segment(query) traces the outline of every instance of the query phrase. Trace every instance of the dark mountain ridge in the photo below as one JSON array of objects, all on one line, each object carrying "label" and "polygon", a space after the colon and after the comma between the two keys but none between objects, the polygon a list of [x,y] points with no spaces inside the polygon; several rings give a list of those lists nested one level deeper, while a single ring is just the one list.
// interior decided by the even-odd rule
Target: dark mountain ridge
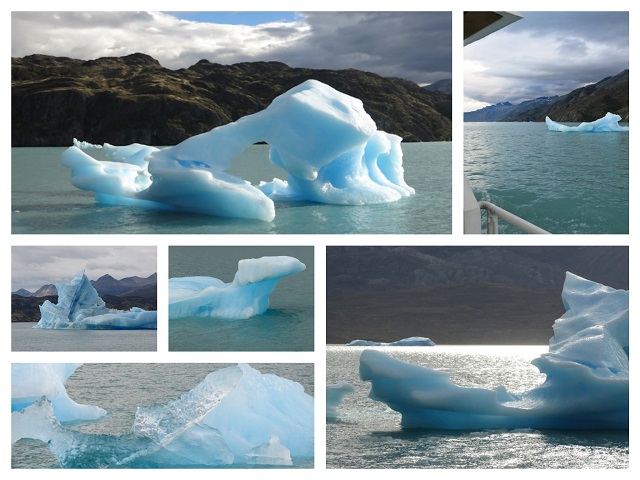
[{"label": "dark mountain ridge", "polygon": [[546,116],[557,122],[590,122],[602,117],[608,112],[615,113],[621,116],[623,122],[629,122],[629,70],[627,69],[614,76],[607,77],[595,83],[576,89],[565,95],[559,96],[541,97],[514,105],[507,102],[502,102],[476,111],[464,113],[464,122],[543,122]]},{"label": "dark mountain ridge", "polygon": [[281,62],[247,62],[230,65],[222,65],[203,60],[190,67],[177,70],[166,69],[150,56],[138,53],[122,57],[107,57],[88,61],[42,55],[33,55],[12,59],[12,146],[69,146],[74,138],[92,143],[124,145],[136,142],[152,145],[173,145],[191,136],[205,132],[266,108],[276,96],[309,79],[316,79],[363,101],[365,108],[380,129],[400,136],[406,141],[451,141],[451,94],[427,90],[412,82],[397,78],[385,78],[378,75],[353,69],[339,70],[319,70],[289,67]]},{"label": "dark mountain ridge", "polygon": [[565,312],[561,298],[562,288],[567,271],[614,288],[629,289],[629,263],[628,248],[593,247],[393,247],[374,246],[370,247],[328,247],[326,257],[327,270],[326,299],[327,344],[346,343],[357,338],[387,342],[418,335],[428,337],[440,344],[546,344],[553,333],[551,324]]}]

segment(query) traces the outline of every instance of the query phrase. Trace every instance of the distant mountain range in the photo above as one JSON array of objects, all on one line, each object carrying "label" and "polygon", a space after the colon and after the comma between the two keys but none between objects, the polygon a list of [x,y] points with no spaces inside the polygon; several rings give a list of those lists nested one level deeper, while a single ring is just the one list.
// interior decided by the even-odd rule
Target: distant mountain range
[{"label": "distant mountain range", "polygon": [[553,333],[550,325],[565,312],[560,296],[566,271],[615,288],[629,289],[629,261],[628,248],[584,247],[327,247],[327,290],[327,343],[347,343],[355,339],[363,339],[388,342],[412,336],[424,336],[443,344],[546,344]]},{"label": "distant mountain range", "polygon": [[[157,284],[157,272],[145,278],[136,276],[128,277],[118,280],[107,273],[96,280],[89,280],[100,296],[106,295],[121,296],[156,296],[155,288]],[[57,290],[54,284],[46,284],[33,293],[23,288],[11,293],[17,295],[25,297],[34,297],[57,296]]]},{"label": "distant mountain range", "polygon": [[[90,281],[108,308],[113,308],[121,310],[128,310],[132,307],[138,307],[147,310],[157,310],[157,274],[155,273],[145,278],[134,276],[117,280],[108,274],[104,275],[97,280]],[[22,288],[12,293],[12,322],[36,322],[40,319],[39,306],[46,300],[56,303],[58,299],[56,285],[49,284],[41,287],[34,293]]]},{"label": "distant mountain range", "polygon": [[623,122],[629,122],[629,70],[625,70],[614,76],[607,77],[594,84],[576,89],[565,95],[559,96],[541,97],[514,105],[507,101],[486,107],[476,111],[464,113],[464,122],[543,122],[548,115],[553,121],[564,122],[584,122],[593,121],[604,116],[608,112],[615,113],[621,116]]},{"label": "distant mountain range", "polygon": [[404,141],[451,141],[452,93],[421,87],[413,82],[397,78],[387,78],[371,73],[353,69],[337,70],[319,70],[290,67],[281,62],[248,62],[231,65],[222,65],[203,60],[190,67],[177,70],[166,69],[150,56],[138,53],[122,57],[109,57],[86,61],[42,55],[33,55],[12,59],[12,146],[69,146],[74,138],[92,143],[124,145],[136,142],[152,145],[173,145],[191,136],[205,132],[266,108],[276,96],[309,79],[316,79],[363,101],[365,108],[380,129],[401,136]]}]

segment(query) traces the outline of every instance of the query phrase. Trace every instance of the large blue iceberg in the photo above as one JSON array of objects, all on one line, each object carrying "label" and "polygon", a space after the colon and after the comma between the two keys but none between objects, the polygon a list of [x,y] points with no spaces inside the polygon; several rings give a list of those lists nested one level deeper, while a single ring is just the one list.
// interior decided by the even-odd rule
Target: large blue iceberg
[{"label": "large blue iceberg", "polygon": [[157,311],[148,311],[135,307],[128,311],[107,308],[95,289],[83,271],[79,271],[69,284],[56,284],[58,295],[58,303],[54,304],[47,299],[40,307],[41,319],[33,328],[52,329],[64,329],[68,328],[87,329],[157,329]]},{"label": "large blue iceberg", "polygon": [[46,397],[52,405],[52,409],[57,419],[62,422],[68,422],[82,420],[95,420],[105,415],[106,411],[99,407],[95,406],[78,404],[68,396],[65,385],[68,379],[81,364],[66,364],[14,363],[11,367],[12,376],[11,391],[11,412],[21,410],[37,401],[42,397]]},{"label": "large blue iceberg", "polygon": [[518,428],[553,429],[629,429],[629,291],[613,289],[567,273],[562,298],[567,312],[553,325],[554,335],[549,342],[549,351],[531,362],[547,377],[543,384],[521,395],[510,394],[503,386],[495,390],[460,387],[452,383],[448,374],[423,367],[402,362],[377,351],[365,350],[360,357],[360,374],[362,379],[371,382],[370,398],[383,402],[402,414],[401,426],[411,428],[457,429]]},{"label": "large blue iceberg", "polygon": [[[75,145],[63,153],[62,164],[72,169],[72,184],[78,188],[93,191],[97,202],[114,205],[127,205],[192,212],[224,217],[233,217],[272,221],[275,215],[273,199],[302,200],[332,204],[355,205],[391,202],[414,193],[414,189],[405,184],[402,163],[401,137],[376,130],[376,124],[365,111],[360,100],[342,93],[318,81],[308,80],[278,97],[264,110],[190,138],[173,147],[163,149],[137,144],[120,147],[104,144],[104,152],[111,161],[97,161]],[[288,172],[287,180],[278,179],[256,186],[227,173],[236,157],[251,145],[258,142],[267,142],[270,146],[270,161]],[[76,145],[85,145],[77,140]]]},{"label": "large blue iceberg", "polygon": [[86,434],[61,424],[48,398],[44,396],[21,411],[12,412],[12,444],[24,437],[44,441],[64,468],[155,467],[217,466],[234,464],[291,465],[293,459],[314,458],[313,399],[300,384],[271,374],[263,374],[247,365],[241,364],[210,373],[198,386],[176,399],[167,403],[138,408],[130,433],[120,436],[105,434]]},{"label": "large blue iceberg", "polygon": [[392,342],[381,342],[365,340],[360,340],[360,339],[351,341],[347,346],[395,346],[403,347],[412,346],[434,346],[435,342],[429,338],[425,337],[415,336]]},{"label": "large blue iceberg", "polygon": [[608,113],[605,116],[592,122],[584,122],[577,126],[568,126],[552,121],[548,116],[544,119],[549,130],[555,132],[577,132],[588,133],[611,132],[618,132],[629,131],[629,127],[620,126],[621,116],[616,114]]},{"label": "large blue iceberg", "polygon": [[273,256],[254,259],[243,259],[238,262],[238,269],[232,282],[226,283],[216,278],[204,276],[169,278],[169,318],[174,319],[192,317],[215,317],[231,319],[246,319],[265,312],[269,307],[269,298],[281,278],[303,271],[307,266],[295,258],[286,256]]}]

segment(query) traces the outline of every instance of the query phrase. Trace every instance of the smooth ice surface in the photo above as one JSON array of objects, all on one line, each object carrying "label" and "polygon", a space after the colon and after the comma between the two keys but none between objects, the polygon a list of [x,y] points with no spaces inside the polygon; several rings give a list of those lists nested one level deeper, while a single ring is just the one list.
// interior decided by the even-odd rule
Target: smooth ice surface
[{"label": "smooth ice surface", "polygon": [[211,373],[195,388],[167,404],[139,407],[130,433],[122,436],[102,434],[86,434],[60,425],[54,416],[49,402],[44,398],[20,412],[12,412],[12,443],[24,437],[45,441],[63,467],[138,467],[211,466],[248,463],[271,465],[290,465],[291,457],[312,458],[314,441],[313,424],[313,399],[300,384],[271,374],[262,374],[248,365],[241,364]]},{"label": "smooth ice surface", "polygon": [[341,381],[336,384],[326,386],[326,418],[331,419],[335,419],[338,415],[337,408],[342,401],[345,395],[355,392],[356,390],[355,386],[345,381]]},{"label": "smooth ice surface", "polygon": [[65,385],[68,379],[81,364],[67,364],[13,363],[11,367],[12,376],[11,391],[11,411],[20,411],[45,396],[51,402],[54,416],[61,422],[67,422],[81,420],[95,420],[105,415],[105,410],[96,406],[78,404],[68,397]]},{"label": "smooth ice surface", "polygon": [[555,132],[578,132],[589,133],[627,131],[629,131],[629,127],[620,126],[621,117],[617,114],[607,113],[605,116],[592,122],[584,122],[577,126],[568,126],[552,121],[548,116],[544,119],[549,130]]},{"label": "smooth ice surface", "polygon": [[82,270],[75,275],[71,282],[67,284],[57,284],[58,303],[54,304],[47,299],[40,307],[41,319],[33,328],[54,329],[74,328],[83,329],[157,329],[157,311],[147,311],[134,307],[127,311],[107,308],[95,289]]},{"label": "smooth ice surface", "polygon": [[431,338],[415,336],[388,343],[383,342],[379,342],[364,340],[354,340],[347,345],[352,346],[434,346],[435,342],[430,339]]},{"label": "smooth ice surface", "polygon": [[238,262],[238,269],[232,282],[226,283],[216,278],[208,277],[182,277],[169,279],[169,318],[206,317],[215,317],[233,319],[246,319],[265,312],[269,307],[269,298],[281,278],[303,271],[307,266],[295,258],[286,256],[266,256],[255,259],[243,259]]},{"label": "smooth ice surface", "polygon": [[509,428],[564,429],[629,429],[629,291],[613,289],[567,273],[562,298],[567,312],[553,325],[554,335],[549,344],[549,351],[531,362],[547,377],[543,384],[521,395],[509,394],[503,386],[494,390],[460,387],[452,383],[448,374],[396,360],[379,351],[365,350],[360,357],[360,374],[362,379],[371,382],[370,398],[383,402],[402,414],[402,426],[414,428],[460,429]]},{"label": "smooth ice surface", "polygon": [[[414,189],[405,184],[400,137],[377,130],[375,123],[365,111],[360,100],[342,93],[316,80],[308,80],[279,96],[264,110],[190,138],[175,146],[161,150],[139,144],[117,147],[105,144],[105,152],[110,161],[98,161],[83,152],[84,142],[77,142],[62,154],[62,164],[72,169],[72,184],[78,188],[93,191],[99,203],[185,211],[224,217],[245,218],[272,221],[275,215],[273,199],[295,201],[299,200],[333,204],[355,205],[392,202],[413,194]],[[251,145],[262,140],[270,145],[270,161],[287,172],[288,179],[262,183],[259,188],[227,173],[235,157]]]}]

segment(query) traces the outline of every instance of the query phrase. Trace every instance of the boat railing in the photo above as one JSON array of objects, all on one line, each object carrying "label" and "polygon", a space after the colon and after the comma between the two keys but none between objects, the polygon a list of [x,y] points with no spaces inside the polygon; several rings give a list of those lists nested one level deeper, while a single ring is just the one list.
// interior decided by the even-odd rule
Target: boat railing
[{"label": "boat railing", "polygon": [[513,214],[501,208],[490,202],[484,201],[480,201],[478,204],[479,208],[486,210],[486,216],[487,234],[498,234],[498,220],[499,218],[504,220],[525,233],[532,234],[549,234],[551,233]]}]

